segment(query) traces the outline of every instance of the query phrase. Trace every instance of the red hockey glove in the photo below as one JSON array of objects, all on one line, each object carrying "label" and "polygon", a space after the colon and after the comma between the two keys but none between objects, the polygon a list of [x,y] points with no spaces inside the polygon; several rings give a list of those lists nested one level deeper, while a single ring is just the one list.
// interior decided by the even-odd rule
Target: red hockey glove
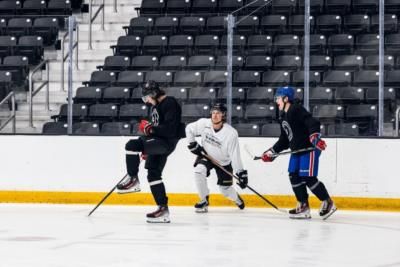
[{"label": "red hockey glove", "polygon": [[321,139],[321,134],[319,133],[314,133],[310,135],[310,141],[313,146],[318,149],[322,151],[323,150],[325,150],[327,146],[324,140]]},{"label": "red hockey glove", "polygon": [[263,160],[261,161],[268,162],[272,162],[277,156],[275,155],[275,151],[271,148],[267,150],[262,154],[261,158]]},{"label": "red hockey glove", "polygon": [[139,124],[139,131],[144,133],[146,135],[150,135],[152,132],[152,124],[146,120],[141,120]]},{"label": "red hockey glove", "polygon": [[148,155],[142,152],[140,155],[140,158],[144,161],[146,161],[148,156]]}]

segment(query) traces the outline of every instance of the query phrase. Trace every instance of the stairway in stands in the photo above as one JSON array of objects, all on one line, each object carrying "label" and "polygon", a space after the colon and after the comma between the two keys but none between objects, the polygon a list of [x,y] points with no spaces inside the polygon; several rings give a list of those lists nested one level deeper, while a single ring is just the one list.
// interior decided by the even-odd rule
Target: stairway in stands
[{"label": "stairway in stands", "polygon": [[[122,27],[128,25],[131,18],[137,16],[135,8],[140,6],[140,0],[117,0],[117,14],[113,9],[113,0],[105,0],[105,30],[101,31],[100,18],[101,12],[92,25],[92,50],[88,50],[88,45],[89,17],[88,13],[78,14],[74,14],[79,24],[79,70],[73,70],[73,91],[82,85],[83,81],[90,80],[91,73],[96,70],[96,66],[103,64],[106,56],[112,55],[112,50],[110,46],[116,44],[117,38],[125,33]],[[44,87],[34,98],[33,105],[33,128],[29,126],[29,106],[27,102],[27,92],[16,91],[16,96],[18,105],[16,129],[16,134],[32,134],[41,133],[43,124],[49,121],[52,115],[58,114],[61,104],[66,103],[67,96],[67,92],[61,90],[61,50],[56,50],[50,51],[46,50],[44,55],[45,59],[50,59],[50,112],[45,109],[45,99],[46,91]],[[41,77],[45,78],[47,72],[43,71],[35,76],[34,89],[41,85]],[[0,111],[1,118],[7,117],[9,113],[5,105]],[[11,133],[11,129],[12,123],[9,123],[0,133]],[[101,1],[95,0],[93,3],[93,13],[96,11]],[[65,62],[65,90],[67,90],[67,70],[68,66]],[[59,35],[60,39],[66,33],[62,30]]]}]

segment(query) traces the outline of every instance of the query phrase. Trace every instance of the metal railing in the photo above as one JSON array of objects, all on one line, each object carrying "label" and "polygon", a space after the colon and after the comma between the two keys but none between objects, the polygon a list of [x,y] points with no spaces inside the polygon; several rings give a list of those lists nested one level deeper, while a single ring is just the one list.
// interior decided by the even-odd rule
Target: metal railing
[{"label": "metal railing", "polygon": [[395,115],[395,136],[398,137],[399,137],[399,126],[400,108],[399,106],[396,110]]},{"label": "metal railing", "polygon": [[95,16],[92,16],[92,12],[93,12],[92,8],[92,4],[93,0],[89,0],[89,22],[88,41],[88,50],[92,50],[92,25],[95,20],[100,12],[101,11],[102,12],[101,21],[101,30],[104,31],[105,13],[104,11],[105,7],[105,0],[102,0],[102,3],[98,8],[94,15]]},{"label": "metal railing", "polygon": [[11,98],[11,106],[12,110],[11,111],[11,115],[7,118],[5,122],[0,125],[0,132],[11,120],[13,121],[12,128],[12,133],[16,134],[16,107],[15,94],[12,90],[0,103],[0,107],[1,106],[8,100]]},{"label": "metal railing", "polygon": [[113,12],[116,13],[118,12],[117,7],[117,0],[113,0]]},{"label": "metal railing", "polygon": [[[65,91],[65,70],[64,65],[65,61],[69,58],[70,54],[68,51],[66,55],[64,55],[65,49],[65,42],[67,38],[68,36],[69,38],[69,31],[67,31],[64,35],[61,41],[61,53],[62,57],[61,64],[61,87],[62,91]],[[79,55],[79,25],[77,22],[75,26],[76,38],[76,42],[74,42],[72,50],[75,49],[75,66],[78,71],[79,67],[79,63],[78,65]]]},{"label": "metal railing", "polygon": [[[50,111],[49,100],[49,77],[50,67],[49,60],[44,60],[31,71],[29,75],[29,93],[28,97],[29,111],[29,126],[33,128],[34,128],[33,123],[33,98],[45,85],[46,87],[46,97],[45,106],[47,111]],[[41,70],[44,65],[46,69],[46,81],[45,79],[35,91],[33,88],[33,75],[37,72]]]}]

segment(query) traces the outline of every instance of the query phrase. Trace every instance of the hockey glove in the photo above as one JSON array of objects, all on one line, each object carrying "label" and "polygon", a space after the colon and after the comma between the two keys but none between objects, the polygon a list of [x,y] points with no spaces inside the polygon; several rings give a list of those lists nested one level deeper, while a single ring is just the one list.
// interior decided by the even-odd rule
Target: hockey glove
[{"label": "hockey glove", "polygon": [[242,170],[237,173],[236,174],[239,179],[239,182],[237,184],[243,189],[245,189],[247,187],[248,181],[248,175],[247,170]]},{"label": "hockey glove", "polygon": [[270,162],[274,161],[277,156],[274,154],[276,154],[274,150],[271,148],[267,150],[262,154],[263,155],[261,157],[262,161],[266,162]]},{"label": "hockey glove", "polygon": [[146,161],[148,156],[148,155],[142,152],[140,155],[141,160]]},{"label": "hockey glove", "polygon": [[201,157],[204,155],[202,154],[207,154],[203,147],[199,145],[195,140],[194,142],[192,142],[188,145],[188,149],[194,154]]},{"label": "hockey glove", "polygon": [[146,136],[151,134],[152,132],[152,124],[146,120],[141,120],[139,124],[139,131],[145,134]]},{"label": "hockey glove", "polygon": [[326,149],[326,145],[327,146],[324,140],[321,139],[321,134],[319,133],[314,133],[310,135],[310,141],[313,146],[317,149],[321,150],[321,151]]}]

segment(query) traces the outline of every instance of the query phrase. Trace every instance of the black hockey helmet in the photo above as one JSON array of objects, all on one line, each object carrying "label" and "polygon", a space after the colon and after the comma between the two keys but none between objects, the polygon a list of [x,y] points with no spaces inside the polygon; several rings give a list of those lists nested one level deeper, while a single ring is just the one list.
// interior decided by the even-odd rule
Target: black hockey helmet
[{"label": "black hockey helmet", "polygon": [[226,106],[222,103],[215,103],[211,109],[210,111],[210,115],[214,110],[216,110],[222,113],[223,115],[223,120],[226,121],[227,110]]},{"label": "black hockey helmet", "polygon": [[152,80],[150,80],[143,84],[143,85],[141,89],[142,91],[142,100],[145,102],[146,97],[151,97],[155,99],[157,99],[159,96],[164,94],[164,91],[160,89],[159,85],[154,81]]}]

